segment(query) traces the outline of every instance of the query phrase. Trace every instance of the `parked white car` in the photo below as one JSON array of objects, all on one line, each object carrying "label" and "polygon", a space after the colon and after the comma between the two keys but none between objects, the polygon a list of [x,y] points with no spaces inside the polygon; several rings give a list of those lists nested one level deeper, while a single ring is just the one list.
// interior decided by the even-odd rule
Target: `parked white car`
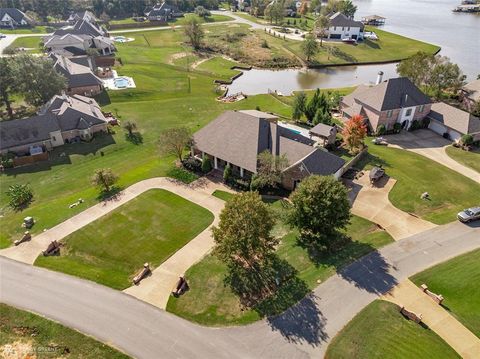
[{"label": "parked white car", "polygon": [[476,207],[474,207],[466,209],[462,211],[457,214],[457,218],[462,222],[465,223],[473,221],[478,220],[480,219],[480,206]]}]

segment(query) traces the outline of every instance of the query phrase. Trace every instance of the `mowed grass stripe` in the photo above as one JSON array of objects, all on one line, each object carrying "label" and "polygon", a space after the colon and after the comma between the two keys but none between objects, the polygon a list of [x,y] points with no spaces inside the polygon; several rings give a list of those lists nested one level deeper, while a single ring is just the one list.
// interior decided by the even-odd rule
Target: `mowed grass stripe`
[{"label": "mowed grass stripe", "polygon": [[165,190],[154,189],[146,192],[90,224],[68,236],[62,241],[66,244],[61,250],[61,256],[45,257],[41,256],[36,260],[35,265],[66,273],[87,279],[118,289],[124,289],[130,286],[132,277],[142,266],[147,261],[154,269],[201,232],[213,221],[213,214],[207,210],[183,198]]}]

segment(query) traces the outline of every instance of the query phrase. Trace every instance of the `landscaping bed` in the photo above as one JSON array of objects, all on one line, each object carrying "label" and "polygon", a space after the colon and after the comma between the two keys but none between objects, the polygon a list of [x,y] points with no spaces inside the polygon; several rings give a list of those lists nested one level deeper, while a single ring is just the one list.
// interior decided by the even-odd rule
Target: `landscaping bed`
[{"label": "landscaping bed", "polygon": [[413,276],[411,279],[416,285],[427,284],[430,290],[445,297],[442,305],[447,310],[479,338],[480,336],[480,249],[475,251],[462,255],[448,261],[435,266]]},{"label": "landscaping bed", "polygon": [[97,282],[116,289],[124,289],[131,286],[131,280],[137,271],[142,268],[144,263],[148,262],[153,269],[159,265],[201,232],[213,221],[214,215],[207,210],[191,202],[168,191],[155,189],[147,191],[116,209],[68,236],[61,241],[66,244],[61,248],[59,256],[52,256],[48,257],[40,256],[36,259],[35,265],[66,273]]},{"label": "landscaping bed", "polygon": [[[74,330],[34,314],[4,304],[0,304],[0,353],[6,354],[5,358],[56,358],[89,359],[105,358],[114,359],[126,359],[130,357],[108,346]],[[12,356],[8,356],[8,346],[17,353]]]},{"label": "landscaping bed", "polygon": [[393,359],[400,359],[461,358],[456,352],[433,331],[405,318],[400,314],[398,305],[380,300],[375,300],[350,321],[331,342],[324,358],[331,359],[349,358],[362,359],[384,358]]}]

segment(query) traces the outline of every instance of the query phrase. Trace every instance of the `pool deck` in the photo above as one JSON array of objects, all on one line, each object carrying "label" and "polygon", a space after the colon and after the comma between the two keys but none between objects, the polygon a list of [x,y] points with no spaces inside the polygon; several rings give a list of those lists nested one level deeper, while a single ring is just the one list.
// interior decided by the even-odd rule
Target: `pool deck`
[{"label": "pool deck", "polygon": [[[133,79],[133,78],[126,76],[119,76],[116,70],[112,70],[113,76],[114,77],[103,79],[102,80],[105,88],[111,90],[121,90],[131,88],[136,88],[136,85]],[[114,80],[118,78],[122,78],[127,79],[129,83],[128,86],[124,87],[117,87]]]}]

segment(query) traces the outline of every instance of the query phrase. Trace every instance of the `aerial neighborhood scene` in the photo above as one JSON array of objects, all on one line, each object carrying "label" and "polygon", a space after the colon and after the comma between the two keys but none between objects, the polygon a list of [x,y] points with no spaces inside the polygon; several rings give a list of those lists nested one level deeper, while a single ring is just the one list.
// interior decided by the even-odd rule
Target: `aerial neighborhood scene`
[{"label": "aerial neighborhood scene", "polygon": [[243,358],[412,359],[453,358],[480,359],[480,0],[0,0],[0,357],[8,359],[65,358]]}]

